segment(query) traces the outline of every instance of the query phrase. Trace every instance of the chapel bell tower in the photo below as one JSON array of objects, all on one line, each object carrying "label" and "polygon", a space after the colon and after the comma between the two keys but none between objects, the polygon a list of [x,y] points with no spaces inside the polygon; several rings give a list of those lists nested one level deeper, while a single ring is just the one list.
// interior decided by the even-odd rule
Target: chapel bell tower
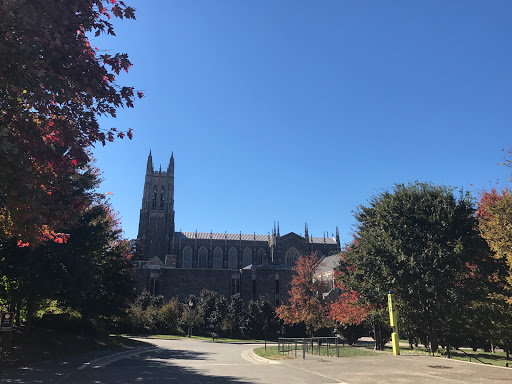
[{"label": "chapel bell tower", "polygon": [[142,202],[142,207],[140,211],[139,229],[137,238],[142,248],[146,260],[156,256],[163,260],[169,252],[169,247],[175,232],[174,217],[174,159],[172,153],[167,170],[162,172],[161,168],[157,171],[154,170],[151,151],[150,151],[147,162]]}]

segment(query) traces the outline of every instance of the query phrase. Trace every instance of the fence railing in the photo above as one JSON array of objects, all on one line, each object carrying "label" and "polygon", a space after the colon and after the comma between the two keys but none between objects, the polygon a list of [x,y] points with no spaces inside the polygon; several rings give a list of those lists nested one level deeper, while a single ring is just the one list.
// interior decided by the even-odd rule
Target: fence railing
[{"label": "fence railing", "polygon": [[292,353],[297,357],[297,351],[302,354],[302,358],[305,359],[307,353],[322,355],[339,357],[339,347],[344,346],[345,342],[341,337],[323,337],[301,338],[288,338],[280,337],[278,340],[278,351],[281,353]]}]

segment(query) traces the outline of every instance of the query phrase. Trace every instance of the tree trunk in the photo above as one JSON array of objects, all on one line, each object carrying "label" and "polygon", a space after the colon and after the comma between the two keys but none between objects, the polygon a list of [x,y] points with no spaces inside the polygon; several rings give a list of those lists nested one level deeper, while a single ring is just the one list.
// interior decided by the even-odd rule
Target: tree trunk
[{"label": "tree trunk", "polygon": [[32,320],[34,315],[35,309],[34,301],[32,295],[33,294],[29,294],[29,297],[27,297],[26,306],[26,315],[25,330],[25,334],[27,337],[31,336],[32,326]]},{"label": "tree trunk", "polygon": [[19,300],[16,301],[15,319],[15,323],[17,328],[20,328],[21,324],[20,323],[21,303],[21,301]]}]

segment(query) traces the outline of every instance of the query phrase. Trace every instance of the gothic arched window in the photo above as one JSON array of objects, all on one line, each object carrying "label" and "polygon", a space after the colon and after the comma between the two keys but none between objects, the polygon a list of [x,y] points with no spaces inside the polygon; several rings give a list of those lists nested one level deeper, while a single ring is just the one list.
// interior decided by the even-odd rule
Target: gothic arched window
[{"label": "gothic arched window", "polygon": [[201,246],[198,251],[198,268],[207,268],[208,250],[205,246]]},{"label": "gothic arched window", "polygon": [[236,248],[232,247],[231,247],[228,252],[228,267],[230,270],[234,270],[238,269],[238,251]]},{"label": "gothic arched window", "polygon": [[259,248],[257,252],[257,257],[256,264],[259,265],[263,264],[267,264],[266,255],[265,251],[263,248]]},{"label": "gothic arched window", "polygon": [[157,193],[157,189],[156,184],[153,189],[152,206],[152,208],[156,208]]},{"label": "gothic arched window", "polygon": [[292,247],[288,249],[285,255],[285,264],[288,266],[293,267],[298,259],[300,255],[299,251],[294,247]]},{"label": "gothic arched window", "polygon": [[246,247],[243,251],[243,267],[245,267],[252,264],[252,251],[250,248]]},{"label": "gothic arched window", "polygon": [[182,268],[192,268],[192,254],[193,252],[191,247],[189,246],[185,246],[182,254],[183,255],[182,260]]},{"label": "gothic arched window", "polygon": [[165,189],[162,185],[161,189],[160,200],[160,208],[164,208],[165,198]]},{"label": "gothic arched window", "polygon": [[214,249],[213,254],[213,268],[216,269],[223,269],[223,249],[218,246]]}]

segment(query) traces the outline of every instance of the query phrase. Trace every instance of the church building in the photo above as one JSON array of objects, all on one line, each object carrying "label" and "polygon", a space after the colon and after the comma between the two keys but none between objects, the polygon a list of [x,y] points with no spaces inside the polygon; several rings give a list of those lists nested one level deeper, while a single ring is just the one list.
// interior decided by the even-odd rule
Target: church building
[{"label": "church building", "polygon": [[137,261],[136,276],[138,290],[146,289],[155,294],[163,294],[166,299],[177,296],[184,301],[189,294],[198,295],[203,288],[210,289],[228,297],[239,292],[245,301],[263,296],[277,305],[285,298],[289,283],[294,273],[291,269],[300,255],[316,253],[320,258],[340,251],[339,231],[336,227],[336,237],[313,237],[308,234],[308,227],[306,223],[304,237],[293,232],[281,235],[278,222],[272,230],[272,234],[263,235],[255,234],[237,234],[204,232],[179,232],[175,230],[174,191],[174,158],[172,154],[166,171],[154,170],[151,151],[148,156],[137,240],[144,256],[143,260]]}]

